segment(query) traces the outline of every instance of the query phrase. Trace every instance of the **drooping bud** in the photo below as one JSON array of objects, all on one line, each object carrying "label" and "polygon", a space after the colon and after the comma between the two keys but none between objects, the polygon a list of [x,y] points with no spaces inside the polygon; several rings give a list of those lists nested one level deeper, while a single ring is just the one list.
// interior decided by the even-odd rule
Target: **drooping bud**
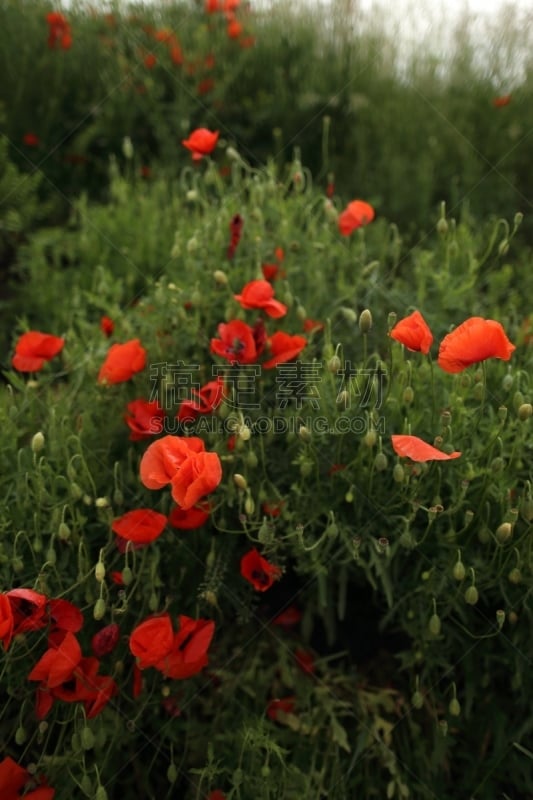
[{"label": "drooping bud", "polygon": [[462,551],[458,550],[457,560],[453,568],[452,572],[453,576],[456,581],[461,581],[465,578],[466,570],[463,563],[461,559],[461,552]]},{"label": "drooping bud", "polygon": [[403,392],[402,397],[403,402],[405,405],[409,405],[413,403],[414,397],[414,389],[410,386],[406,386]]},{"label": "drooping bud", "polygon": [[106,603],[103,597],[99,597],[96,601],[93,610],[93,616],[96,621],[101,620],[104,616],[106,612]]},{"label": "drooping bud", "polygon": [[467,603],[471,605],[475,605],[479,599],[479,594],[477,589],[475,585],[471,585],[471,586],[467,588],[464,594],[464,598]]},{"label": "drooping bud", "polygon": [[531,403],[522,403],[519,407],[517,412],[518,418],[522,421],[526,421],[532,417],[533,413],[533,407]]},{"label": "drooping bud", "polygon": [[34,453],[37,454],[42,451],[45,445],[45,438],[42,432],[38,431],[32,438],[31,443],[31,448]]},{"label": "drooping bud", "polygon": [[449,703],[448,710],[451,716],[459,716],[461,712],[461,707],[459,702],[455,696]]},{"label": "drooping bud", "polygon": [[359,320],[359,327],[362,334],[368,334],[368,333],[372,327],[373,321],[371,311],[368,309],[364,309],[361,313]]},{"label": "drooping bud", "polygon": [[381,452],[376,454],[374,461],[374,468],[378,471],[382,471],[386,470],[388,465],[388,461],[387,456]]},{"label": "drooping bud", "polygon": [[233,480],[235,484],[239,489],[244,491],[248,488],[248,484],[246,479],[242,474],[236,473],[233,476]]},{"label": "drooping bud", "polygon": [[511,523],[505,522],[500,524],[496,530],[495,534],[498,541],[503,544],[509,540],[512,536],[513,529]]}]

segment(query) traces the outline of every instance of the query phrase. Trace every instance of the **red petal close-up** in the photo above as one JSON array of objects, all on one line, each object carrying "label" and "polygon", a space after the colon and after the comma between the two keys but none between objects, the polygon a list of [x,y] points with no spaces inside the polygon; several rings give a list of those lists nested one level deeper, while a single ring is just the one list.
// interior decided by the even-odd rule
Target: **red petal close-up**
[{"label": "red petal close-up", "polygon": [[508,361],[516,348],[507,337],[502,326],[499,322],[478,317],[471,317],[445,336],[440,345],[438,357],[438,364],[445,371],[451,373],[461,372],[469,366],[491,358],[497,358]]},{"label": "red petal close-up", "polygon": [[148,401],[141,399],[136,399],[126,405],[127,412],[123,418],[131,430],[129,438],[132,441],[140,441],[151,437],[162,432],[164,427],[165,411],[161,408],[156,400],[152,401]]},{"label": "red petal close-up", "polygon": [[174,636],[170,614],[165,614],[148,618],[137,626],[130,635],[129,646],[131,653],[136,657],[139,668],[143,669],[155,665],[169,654],[172,648]]},{"label": "red petal close-up", "polygon": [[141,543],[145,544],[153,541],[159,537],[165,529],[167,522],[167,518],[165,515],[150,509],[136,509],[128,512],[113,521],[111,527],[114,532],[123,539],[136,543]]},{"label": "red petal close-up", "polygon": [[416,462],[424,462],[437,460],[441,461],[454,459],[461,456],[461,452],[458,451],[448,454],[438,449],[427,443],[418,437],[409,435],[392,435],[391,440],[394,451],[401,457],[406,457]]},{"label": "red petal close-up", "polygon": [[142,457],[140,465],[140,479],[145,487],[151,489],[161,489],[170,483],[182,465],[192,454],[202,452],[206,449],[204,443],[199,437],[183,437],[168,435],[150,444]]},{"label": "red petal close-up", "polygon": [[171,481],[171,493],[174,500],[184,511],[193,507],[200,500],[215,489],[219,484],[222,478],[222,469],[219,457],[216,453],[201,452],[192,454],[184,463]]},{"label": "red petal close-up", "polygon": [[415,310],[412,314],[399,321],[390,332],[391,337],[412,351],[416,351],[428,354],[433,341],[433,336],[429,327],[419,311]]},{"label": "red petal close-up", "polygon": [[186,510],[178,506],[174,506],[169,515],[168,520],[170,525],[180,530],[191,530],[199,528],[208,520],[212,509],[207,501]]}]

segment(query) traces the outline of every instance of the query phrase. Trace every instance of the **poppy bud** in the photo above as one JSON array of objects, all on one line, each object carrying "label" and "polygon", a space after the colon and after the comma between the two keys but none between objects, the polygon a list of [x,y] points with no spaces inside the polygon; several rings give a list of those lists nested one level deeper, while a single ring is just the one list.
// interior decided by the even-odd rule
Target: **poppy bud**
[{"label": "poppy bud", "polygon": [[301,425],[298,431],[298,434],[301,439],[305,442],[309,442],[312,440],[312,436],[310,431],[306,426],[302,425]]},{"label": "poppy bud", "polygon": [[167,779],[172,785],[177,779],[178,775],[178,771],[174,763],[171,763],[168,768],[167,771]]},{"label": "poppy bud", "polygon": [[509,373],[507,373],[502,380],[502,386],[505,391],[510,391],[513,385],[514,380],[513,376]]},{"label": "poppy bud", "polygon": [[525,399],[523,394],[521,391],[517,391],[514,393],[513,400],[513,407],[514,407],[516,411],[523,403],[524,405]]},{"label": "poppy bud", "polygon": [[241,157],[236,149],[230,146],[226,148],[226,157],[230,160],[238,162],[242,161]]},{"label": "poppy bud", "polygon": [[58,529],[58,537],[61,541],[66,542],[70,541],[71,535],[71,531],[69,527],[65,522],[60,522]]},{"label": "poppy bud", "polygon": [[449,703],[448,710],[451,716],[459,716],[461,712],[461,707],[459,702],[455,696]]},{"label": "poppy bud", "polygon": [[124,156],[127,160],[131,160],[133,158],[134,152],[133,146],[131,140],[130,136],[124,136],[122,143],[122,151]]},{"label": "poppy bud", "polygon": [[52,545],[47,549],[46,556],[46,562],[52,565],[56,565],[57,557],[56,552]]},{"label": "poppy bud", "polygon": [[522,574],[519,568],[515,567],[510,571],[508,575],[508,579],[512,584],[517,585],[522,582]]},{"label": "poppy bud", "polygon": [[191,237],[187,243],[187,251],[190,255],[191,254],[195,253],[198,249],[198,241],[195,236]]},{"label": "poppy bud", "polygon": [[533,499],[530,497],[525,497],[521,503],[520,512],[522,516],[526,521],[530,522],[533,518]]},{"label": "poppy bud", "polygon": [[403,483],[405,476],[405,472],[404,468],[400,463],[396,463],[393,469],[393,480],[398,483]]},{"label": "poppy bud", "polygon": [[468,587],[464,594],[464,598],[467,603],[471,605],[475,605],[478,601],[479,595],[478,591],[475,585],[470,585],[472,586]]},{"label": "poppy bud", "polygon": [[498,248],[498,252],[500,256],[504,256],[508,253],[509,247],[509,243],[507,239],[503,239]]},{"label": "poppy bud", "polygon": [[387,320],[388,331],[390,332],[395,325],[397,320],[397,313],[393,311],[394,312],[389,312]]},{"label": "poppy bud", "polygon": [[512,526],[510,522],[505,522],[500,524],[496,530],[495,534],[498,541],[502,544],[508,541],[512,536]]},{"label": "poppy bud", "polygon": [[108,800],[108,796],[107,792],[103,786],[99,785],[94,796],[94,800]]},{"label": "poppy bud", "polygon": [[89,727],[86,726],[82,728],[80,735],[80,740],[83,750],[89,750],[93,748],[95,742],[94,735],[92,731]]},{"label": "poppy bud", "polygon": [[106,604],[105,599],[101,597],[97,599],[93,609],[93,616],[96,621],[100,620],[104,617],[106,610]]},{"label": "poppy bud", "polygon": [[245,500],[244,505],[244,509],[247,515],[249,516],[253,515],[253,514],[255,510],[255,503],[253,499],[250,495],[248,495]]},{"label": "poppy bud", "polygon": [[305,460],[300,463],[300,473],[302,477],[309,477],[313,471],[314,463],[309,460]]},{"label": "poppy bud", "polygon": [[414,391],[412,387],[408,386],[404,389],[402,397],[404,405],[409,405],[413,402],[414,398]]},{"label": "poppy bud", "polygon": [[334,354],[327,363],[327,368],[330,373],[335,374],[341,369],[341,361],[338,355]]},{"label": "poppy bud", "polygon": [[258,464],[258,458],[256,454],[253,450],[250,450],[246,456],[246,460],[247,466],[251,468],[252,469],[256,468]]},{"label": "poppy bud", "polygon": [[38,431],[32,438],[31,443],[31,448],[34,453],[37,454],[43,450],[45,443],[45,438],[42,432]]},{"label": "poppy bud", "polygon": [[519,227],[523,220],[523,216],[524,216],[522,212],[516,212],[513,222],[515,228]]},{"label": "poppy bud", "polygon": [[438,636],[441,631],[441,621],[440,617],[436,614],[432,614],[429,620],[428,627],[430,633],[434,636]]},{"label": "poppy bud", "polygon": [[496,612],[496,620],[498,628],[500,629],[502,628],[505,621],[505,617],[506,617],[505,613],[502,609],[498,609]]},{"label": "poppy bud", "polygon": [[454,566],[452,572],[453,576],[456,581],[461,581],[465,578],[466,570],[462,561],[461,560],[461,553],[459,549],[458,553],[458,557],[457,561]]},{"label": "poppy bud", "polygon": [[413,694],[411,698],[411,703],[415,709],[422,709],[424,702],[423,696],[419,690],[416,690]]},{"label": "poppy bud", "polygon": [[220,286],[224,286],[228,285],[228,279],[227,275],[224,271],[220,270],[216,270],[213,274],[216,283]]},{"label": "poppy bud", "polygon": [[349,404],[349,392],[343,388],[339,393],[336,399],[336,405],[338,409],[344,409],[348,408]]},{"label": "poppy bud", "polygon": [[374,461],[374,468],[378,471],[382,471],[386,470],[388,465],[388,461],[387,456],[381,452],[376,454]]},{"label": "poppy bud", "polygon": [[95,567],[95,578],[97,582],[102,583],[105,577],[106,569],[104,564],[100,559]]},{"label": "poppy bud", "polygon": [[341,310],[344,317],[347,322],[351,325],[355,325],[357,321],[357,316],[356,312],[352,309],[344,306]]},{"label": "poppy bud", "polygon": [[472,510],[468,509],[465,511],[464,518],[464,524],[466,528],[469,525],[472,520],[474,516],[474,512]]},{"label": "poppy bud", "polygon": [[377,434],[375,430],[369,430],[365,435],[363,439],[364,444],[370,448],[376,445],[377,439]]},{"label": "poppy bud", "polygon": [[502,458],[498,456],[493,459],[490,465],[491,470],[494,474],[498,474],[502,471],[504,466],[504,462]]},{"label": "poppy bud", "polygon": [[124,586],[128,586],[132,583],[133,579],[133,574],[131,569],[129,566],[125,566],[121,573],[122,581]]},{"label": "poppy bud", "polygon": [[349,503],[353,502],[354,498],[354,496],[352,488],[350,486],[350,489],[346,492],[345,497],[345,501]]},{"label": "poppy bud", "polygon": [[498,417],[501,423],[504,423],[507,417],[507,407],[501,405],[498,409]]},{"label": "poppy bud", "polygon": [[372,327],[373,322],[372,317],[371,311],[368,309],[364,309],[361,313],[359,320],[359,326],[361,333],[365,335],[369,332]]},{"label": "poppy bud", "polygon": [[531,403],[522,403],[519,407],[517,413],[518,417],[521,421],[525,421],[532,417],[533,411],[533,407]]},{"label": "poppy bud", "polygon": [[236,486],[243,491],[247,489],[248,485],[246,478],[241,474],[237,473],[236,472],[233,476],[233,480]]},{"label": "poppy bud", "polygon": [[21,726],[20,726],[16,729],[15,736],[15,740],[16,744],[20,746],[20,745],[24,744],[27,739],[27,733],[25,729]]},{"label": "poppy bud", "polygon": [[445,218],[441,217],[438,221],[436,227],[437,232],[440,236],[444,236],[447,234],[449,227],[447,222]]}]

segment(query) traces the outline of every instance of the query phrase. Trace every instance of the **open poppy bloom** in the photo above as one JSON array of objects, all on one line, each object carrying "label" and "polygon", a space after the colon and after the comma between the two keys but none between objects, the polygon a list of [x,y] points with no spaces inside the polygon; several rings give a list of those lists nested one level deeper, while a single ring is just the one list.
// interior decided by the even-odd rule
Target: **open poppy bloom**
[{"label": "open poppy bloom", "polygon": [[438,357],[438,364],[445,371],[451,373],[461,372],[469,366],[491,358],[498,358],[508,361],[516,348],[507,337],[502,326],[499,322],[478,317],[471,317],[456,328],[443,339],[440,345]]},{"label": "open poppy bloom", "polygon": [[276,565],[272,564],[266,559],[262,557],[255,547],[242,557],[240,564],[240,571],[242,577],[252,584],[253,588],[257,591],[263,592],[267,590],[273,585],[274,581],[279,579],[281,575],[281,569]]},{"label": "open poppy bloom", "polygon": [[391,338],[399,342],[412,351],[417,351],[427,355],[433,342],[433,336],[421,313],[416,309],[412,314],[399,321],[392,329],[390,333]]},{"label": "open poppy bloom", "polygon": [[33,372],[40,371],[46,362],[50,360],[60,353],[64,346],[65,340],[50,334],[46,334],[38,331],[30,331],[21,335],[15,346],[15,353],[12,359],[12,366],[17,370],[23,372]]},{"label": "open poppy bloom", "polygon": [[169,524],[180,530],[191,530],[196,529],[204,525],[211,513],[211,508],[209,502],[203,502],[187,510],[182,509],[178,506],[174,506],[169,515],[168,520]]},{"label": "open poppy bloom", "polygon": [[190,135],[188,139],[182,140],[182,144],[191,151],[193,160],[199,160],[213,151],[217,143],[219,136],[219,131],[213,132],[205,128],[200,128],[193,131]]},{"label": "open poppy bloom", "polygon": [[137,659],[137,665],[141,669],[153,666],[169,678],[184,679],[198,673],[208,663],[207,652],[215,630],[215,622],[201,619],[195,620],[183,615],[179,615],[179,630],[174,634],[170,614],[165,614],[147,619],[135,628],[130,637],[130,650]]},{"label": "open poppy bloom", "polygon": [[218,454],[205,452],[204,442],[197,437],[179,437],[169,435],[158,440],[150,445],[143,456],[140,466],[140,480],[148,489],[158,489],[170,484],[172,497],[184,511],[195,506],[204,497],[215,489],[220,483],[222,476],[221,463]]},{"label": "open poppy bloom", "polygon": [[193,389],[190,393],[194,395],[195,399],[191,400],[183,400],[177,415],[177,419],[181,422],[192,422],[200,415],[214,413],[222,401],[224,392],[224,380],[220,377],[215,380],[211,381],[206,384],[198,391]]},{"label": "open poppy bloom", "polygon": [[67,632],[63,640],[59,646],[49,648],[33,668],[28,676],[28,680],[41,682],[43,688],[52,689],[69,680],[74,670],[80,662],[82,655],[80,646],[76,638],[71,632]]},{"label": "open poppy bloom", "polygon": [[356,229],[372,222],[375,217],[375,211],[369,203],[361,200],[353,200],[347,207],[338,217],[338,225],[341,235],[348,236]]},{"label": "open poppy bloom", "polygon": [[88,719],[96,717],[110,700],[118,691],[118,686],[111,676],[98,675],[100,663],[96,657],[82,657],[69,676],[59,684],[53,687],[47,687],[45,683],[41,683],[37,689],[36,712],[37,719],[44,719],[51,709],[55,700],[59,700],[70,703],[77,702],[83,703],[85,714]]},{"label": "open poppy bloom", "polygon": [[11,757],[7,756],[0,763],[0,797],[4,800],[17,800],[22,796],[27,800],[53,800],[55,793],[55,789],[42,785],[21,794],[27,784],[33,783],[35,786],[35,778],[31,775],[29,771],[17,764]]},{"label": "open poppy bloom", "polygon": [[133,441],[143,440],[162,432],[165,417],[165,413],[156,400],[152,401],[146,401],[142,399],[137,399],[127,404],[127,413],[123,418],[131,430],[129,439]]},{"label": "open poppy bloom", "polygon": [[234,295],[234,299],[238,301],[244,309],[259,309],[264,310],[267,315],[273,318],[279,318],[284,316],[287,312],[287,307],[280,302],[274,299],[274,290],[270,283],[266,280],[253,280],[244,286],[241,294]]},{"label": "open poppy bloom", "polygon": [[254,329],[240,320],[233,320],[227,323],[221,323],[218,327],[218,334],[220,338],[215,338],[211,339],[210,347],[211,352],[224,358],[231,362],[246,364],[254,363],[263,348],[263,342],[259,342]]},{"label": "open poppy bloom", "polygon": [[39,630],[43,628],[48,624],[47,606],[47,597],[43,594],[37,592],[31,589],[21,587],[7,591],[6,596],[10,603],[13,616],[13,635],[26,632],[32,630]]},{"label": "open poppy bloom", "polygon": [[274,368],[277,364],[284,363],[293,359],[304,349],[307,344],[307,339],[299,335],[290,335],[284,332],[278,331],[268,340],[271,358],[264,362],[262,366],[267,369]]},{"label": "open poppy bloom", "polygon": [[48,47],[54,50],[58,44],[64,50],[71,48],[72,43],[71,29],[68,22],[62,13],[58,12],[50,12],[45,16],[49,27]]},{"label": "open poppy bloom", "polygon": [[142,347],[139,339],[134,339],[122,344],[114,344],[110,347],[105,360],[99,371],[98,378],[98,383],[114,384],[130,380],[134,374],[143,370],[146,364],[146,350]]},{"label": "open poppy bloom", "polygon": [[438,460],[449,460],[457,458],[461,456],[461,452],[455,451],[450,454],[445,453],[422,440],[418,437],[409,435],[392,435],[391,440],[393,448],[397,455],[409,458],[413,461],[418,462],[424,462]]},{"label": "open poppy bloom", "polygon": [[111,527],[114,533],[128,541],[145,544],[152,542],[161,535],[165,528],[167,523],[167,517],[163,514],[154,511],[150,509],[136,509],[128,512],[113,521]]},{"label": "open poppy bloom", "polygon": [[8,597],[4,594],[0,594],[0,640],[6,652],[9,647],[13,636],[14,620],[12,609]]}]

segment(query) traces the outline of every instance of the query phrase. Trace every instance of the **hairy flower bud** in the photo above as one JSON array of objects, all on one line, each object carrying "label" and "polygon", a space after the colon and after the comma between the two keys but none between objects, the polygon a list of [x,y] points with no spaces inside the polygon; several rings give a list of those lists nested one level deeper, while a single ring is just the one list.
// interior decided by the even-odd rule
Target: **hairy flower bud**
[{"label": "hairy flower bud", "polygon": [[42,432],[38,431],[32,438],[31,443],[31,448],[34,453],[37,454],[42,451],[45,445],[45,438]]},{"label": "hairy flower bud", "polygon": [[373,321],[371,311],[368,309],[364,309],[361,313],[359,320],[359,327],[362,334],[367,334],[372,327]]}]

